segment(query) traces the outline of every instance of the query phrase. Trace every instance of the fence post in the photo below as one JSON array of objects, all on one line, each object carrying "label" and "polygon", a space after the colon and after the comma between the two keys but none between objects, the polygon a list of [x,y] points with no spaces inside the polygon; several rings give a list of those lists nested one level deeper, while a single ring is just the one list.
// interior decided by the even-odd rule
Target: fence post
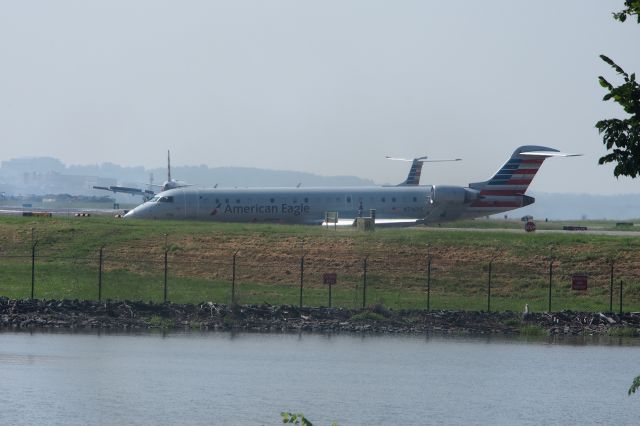
[{"label": "fence post", "polygon": [[333,284],[329,283],[329,302],[328,307],[331,308],[332,306],[332,285]]},{"label": "fence post", "polygon": [[623,313],[623,282],[624,281],[620,280],[620,289],[619,314],[622,315]]},{"label": "fence post", "polygon": [[36,247],[38,243],[37,239],[34,244],[32,246],[32,256],[31,281],[31,300],[35,299],[34,298],[35,288],[35,255]]},{"label": "fence post", "polygon": [[427,311],[430,311],[430,294],[431,274],[431,266],[432,260],[431,255],[428,256],[427,271]]},{"label": "fence post", "polygon": [[487,312],[491,312],[491,289],[492,269],[492,264],[494,260],[494,258],[492,258],[489,263],[488,274],[488,279],[487,300]]},{"label": "fence post", "polygon": [[553,270],[553,259],[551,259],[549,263],[549,276],[548,297],[548,311],[550,314],[551,310],[551,304],[552,290]]},{"label": "fence post", "polygon": [[366,303],[366,299],[367,279],[367,270],[368,256],[364,258],[363,265],[363,292],[362,305],[362,309],[365,309]]},{"label": "fence post", "polygon": [[167,284],[168,264],[168,251],[169,250],[165,249],[164,256],[164,291],[163,298],[165,304],[167,301]]},{"label": "fence post", "polygon": [[231,303],[235,305],[235,291],[236,271],[236,259],[238,251],[236,250],[233,255],[232,262],[232,278],[231,299]]},{"label": "fence post", "polygon": [[610,266],[610,289],[609,312],[613,312],[613,294],[614,274],[614,262],[612,259]]},{"label": "fence post", "polygon": [[105,247],[100,247],[99,252],[99,264],[98,285],[98,301],[101,301],[102,287],[102,280],[103,260],[103,248]]},{"label": "fence post", "polygon": [[299,305],[301,309],[303,305],[303,292],[304,272],[304,255],[302,255],[300,261],[300,280],[299,301]]}]

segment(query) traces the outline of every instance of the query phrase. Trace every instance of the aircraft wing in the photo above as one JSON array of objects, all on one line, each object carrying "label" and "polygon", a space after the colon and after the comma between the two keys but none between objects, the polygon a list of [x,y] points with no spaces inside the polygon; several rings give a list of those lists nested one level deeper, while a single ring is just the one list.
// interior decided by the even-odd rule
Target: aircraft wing
[{"label": "aircraft wing", "polygon": [[[412,226],[424,223],[424,220],[414,219],[385,219],[375,218],[375,227],[405,227]],[[338,219],[336,226],[344,227],[349,226],[355,226],[355,218],[351,218],[349,219]],[[333,223],[328,223],[330,227],[334,225]],[[327,225],[326,222],[322,222],[323,225]]]},{"label": "aircraft wing", "polygon": [[93,186],[94,189],[105,190],[110,191],[116,193],[127,193],[133,195],[140,195],[145,197],[149,197],[155,195],[154,191],[137,188],[120,186],[111,186],[107,187],[101,186]]}]

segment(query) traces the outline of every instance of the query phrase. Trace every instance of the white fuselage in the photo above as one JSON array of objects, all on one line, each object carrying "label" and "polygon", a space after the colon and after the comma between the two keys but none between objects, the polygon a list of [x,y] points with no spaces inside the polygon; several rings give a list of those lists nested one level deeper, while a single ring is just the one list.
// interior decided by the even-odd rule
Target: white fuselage
[{"label": "white fuselage", "polygon": [[422,186],[406,187],[294,188],[219,188],[208,189],[189,187],[165,191],[129,212],[126,217],[157,219],[193,219],[217,221],[237,222],[322,223],[325,219],[326,212],[338,212],[339,218],[354,218],[358,216],[368,216],[371,209],[376,209],[376,218],[387,219],[421,219],[426,217],[430,187]]},{"label": "white fuselage", "polygon": [[337,212],[339,219],[352,220],[360,216],[369,216],[371,210],[375,210],[375,219],[395,221],[406,221],[445,222],[457,219],[479,217],[513,209],[515,207],[487,206],[478,209],[468,202],[435,204],[431,203],[432,186],[382,186],[375,187],[269,188],[205,188],[187,187],[172,189],[161,193],[126,214],[125,218],[162,219],[181,219],[229,222],[264,222],[302,224],[320,224],[324,222],[327,212]]}]

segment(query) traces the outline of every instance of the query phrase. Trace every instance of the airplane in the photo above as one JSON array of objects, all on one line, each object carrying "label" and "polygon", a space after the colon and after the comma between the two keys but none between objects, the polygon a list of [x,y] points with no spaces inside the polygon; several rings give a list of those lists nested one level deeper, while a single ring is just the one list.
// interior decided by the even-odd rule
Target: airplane
[{"label": "airplane", "polygon": [[[115,193],[125,193],[133,195],[140,195],[146,201],[152,198],[157,193],[150,189],[143,189],[131,187],[119,186],[111,186],[107,187],[103,186],[93,186],[93,189],[106,190]],[[191,185],[185,183],[171,178],[170,152],[168,149],[167,166],[167,180],[161,185],[155,185],[152,183],[149,184],[150,188],[154,186],[160,188],[160,192],[182,187],[191,186]]]},{"label": "airplane", "polygon": [[567,157],[581,155],[563,153],[555,149],[541,146],[522,146],[517,148],[504,165],[487,181],[471,183],[467,186],[435,185],[413,185],[334,188],[328,187],[306,188],[246,188],[212,189],[185,187],[162,192],[125,214],[125,219],[180,219],[231,222],[255,222],[305,224],[325,224],[327,212],[337,212],[339,218],[346,219],[352,223],[366,211],[375,210],[376,225],[380,220],[390,224],[413,225],[423,223],[439,223],[487,216],[512,210],[532,204],[536,199],[524,194],[545,159],[551,157]]},{"label": "airplane", "polygon": [[388,160],[413,162],[412,163],[407,179],[396,186],[415,185],[419,185],[422,170],[424,162],[446,162],[459,161],[463,160],[459,158],[453,159],[429,160],[427,156],[417,157],[412,160],[408,159],[385,156]]}]

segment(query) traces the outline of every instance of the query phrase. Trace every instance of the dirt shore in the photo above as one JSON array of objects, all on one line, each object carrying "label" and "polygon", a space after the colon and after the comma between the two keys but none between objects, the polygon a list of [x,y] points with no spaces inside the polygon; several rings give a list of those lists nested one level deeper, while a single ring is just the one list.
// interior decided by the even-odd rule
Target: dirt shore
[{"label": "dirt shore", "polygon": [[278,332],[304,331],[329,333],[453,334],[472,335],[515,335],[533,333],[555,335],[619,335],[616,331],[624,331],[624,336],[640,336],[640,313],[585,313],[565,311],[554,313],[539,313],[489,312],[404,310],[393,311],[379,305],[366,310],[263,305],[241,306],[230,306],[210,303],[186,304],[109,301],[103,302],[68,300],[15,300],[2,297],[0,301],[0,329],[7,330],[39,329],[86,330],[96,329],[115,330],[179,329]]}]

